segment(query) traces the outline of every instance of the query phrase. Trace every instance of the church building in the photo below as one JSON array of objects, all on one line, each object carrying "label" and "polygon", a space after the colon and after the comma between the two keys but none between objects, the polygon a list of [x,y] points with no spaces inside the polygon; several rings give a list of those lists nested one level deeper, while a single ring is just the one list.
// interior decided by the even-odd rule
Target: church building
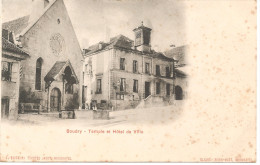
[{"label": "church building", "polygon": [[20,93],[19,100],[20,104],[28,105],[31,104],[36,105],[41,105],[43,111],[49,112],[70,109],[77,109],[81,108],[82,98],[82,93],[81,89],[82,85],[82,67],[83,58],[81,49],[63,0],[32,0],[32,10],[31,14],[2,24],[2,28],[11,32],[15,35],[15,39],[14,43],[19,46],[19,48],[25,52],[27,52],[29,57],[22,61],[19,69],[20,73]]}]

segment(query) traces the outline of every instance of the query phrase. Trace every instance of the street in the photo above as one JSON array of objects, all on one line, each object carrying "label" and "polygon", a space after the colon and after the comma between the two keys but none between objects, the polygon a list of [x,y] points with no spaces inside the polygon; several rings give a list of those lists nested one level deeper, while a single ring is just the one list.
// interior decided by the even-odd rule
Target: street
[{"label": "street", "polygon": [[79,110],[75,111],[76,119],[63,119],[59,118],[58,112],[52,113],[45,113],[37,114],[39,113],[23,114],[19,114],[17,121],[7,121],[13,124],[30,125],[46,125],[50,126],[53,125],[57,126],[59,125],[78,126],[105,127],[110,127],[118,125],[125,125],[141,123],[151,123],[153,124],[160,123],[164,124],[170,121],[174,121],[181,113],[181,108],[177,108],[176,106],[166,106],[164,107],[145,108],[141,109],[133,109],[117,111],[111,111],[109,114],[109,119],[107,120],[102,119],[94,120],[93,117],[93,112],[90,110]]}]

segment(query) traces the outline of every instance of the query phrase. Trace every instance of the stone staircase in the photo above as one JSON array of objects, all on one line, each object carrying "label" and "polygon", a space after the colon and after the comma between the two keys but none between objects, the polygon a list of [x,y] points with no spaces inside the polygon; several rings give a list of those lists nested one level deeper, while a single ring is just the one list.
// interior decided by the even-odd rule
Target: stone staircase
[{"label": "stone staircase", "polygon": [[137,108],[142,108],[157,107],[165,106],[174,104],[174,101],[170,98],[166,98],[162,96],[158,96],[150,95],[145,99],[144,99],[141,101],[140,102],[136,107]]}]

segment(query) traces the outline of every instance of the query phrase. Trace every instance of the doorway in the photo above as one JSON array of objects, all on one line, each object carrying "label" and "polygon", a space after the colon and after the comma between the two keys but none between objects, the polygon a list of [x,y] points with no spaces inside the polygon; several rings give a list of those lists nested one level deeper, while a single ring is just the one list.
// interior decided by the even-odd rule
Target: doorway
[{"label": "doorway", "polygon": [[61,103],[61,93],[59,89],[57,88],[53,88],[51,92],[50,101],[50,110],[53,111],[60,111]]},{"label": "doorway", "polygon": [[7,98],[3,99],[1,101],[1,118],[8,118],[9,114],[9,99]]},{"label": "doorway", "polygon": [[145,98],[146,98],[151,94],[150,89],[150,82],[145,82]]},{"label": "doorway", "polygon": [[175,92],[176,100],[182,100],[183,98],[183,91],[181,87],[180,86],[176,86],[175,88]]}]

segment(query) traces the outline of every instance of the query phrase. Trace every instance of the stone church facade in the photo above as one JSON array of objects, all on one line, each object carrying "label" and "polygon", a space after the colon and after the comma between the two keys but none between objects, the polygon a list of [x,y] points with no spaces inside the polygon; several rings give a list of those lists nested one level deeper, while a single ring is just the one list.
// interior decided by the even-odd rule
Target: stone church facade
[{"label": "stone church facade", "polygon": [[29,58],[21,62],[20,73],[21,71],[20,90],[20,103],[36,103],[41,105],[43,111],[57,111],[69,109],[77,109],[81,107],[82,99],[82,93],[81,89],[82,79],[82,63],[83,59],[82,52],[75,33],[65,6],[63,0],[34,0],[32,3],[34,9],[31,14],[9,22],[3,23],[3,28],[13,32],[16,36],[16,43],[21,49],[29,54]]},{"label": "stone church facade", "polygon": [[151,38],[151,29],[142,25],[134,29],[135,37],[135,41],[132,40],[122,35],[111,38],[109,42],[101,42],[88,48],[83,50],[85,58],[84,71],[84,89],[83,102],[85,102],[87,108],[93,108],[89,105],[97,105],[97,108],[112,109],[116,110],[134,108],[144,104],[156,105],[167,105],[172,100],[174,100],[174,87],[173,70],[174,60],[167,57],[162,53],[152,50],[150,42]]}]

